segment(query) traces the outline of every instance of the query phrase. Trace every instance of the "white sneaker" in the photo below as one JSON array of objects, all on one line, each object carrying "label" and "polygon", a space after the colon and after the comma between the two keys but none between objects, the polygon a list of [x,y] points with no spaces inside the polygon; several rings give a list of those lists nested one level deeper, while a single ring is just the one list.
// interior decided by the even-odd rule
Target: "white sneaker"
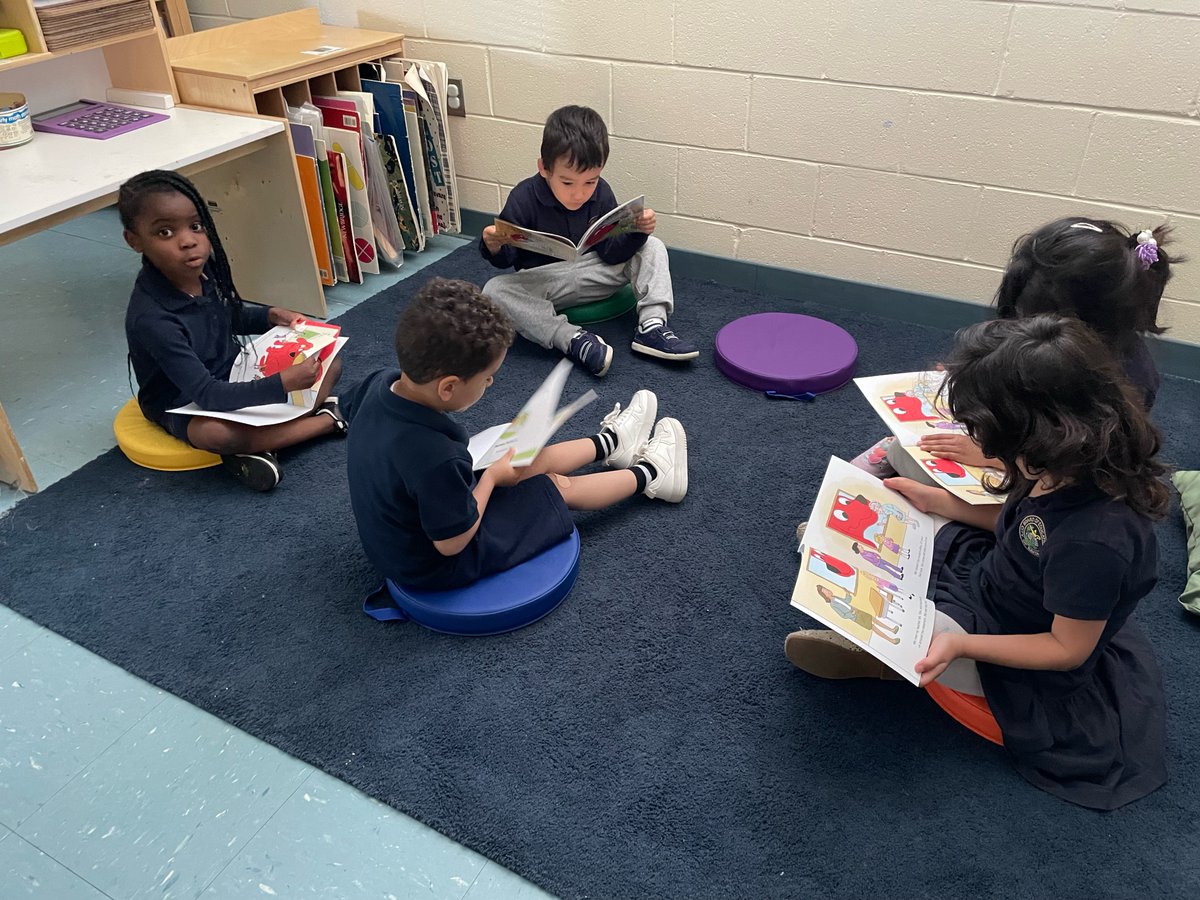
[{"label": "white sneaker", "polygon": [[656,424],[651,437],[637,461],[645,461],[652,464],[657,474],[646,486],[644,493],[647,497],[661,499],[667,502],[678,503],[685,497],[688,488],[687,445],[685,432],[680,422],[673,418],[663,418]]},{"label": "white sneaker", "polygon": [[643,389],[636,392],[632,397],[627,408],[623,410],[619,402],[601,421],[601,431],[608,427],[617,435],[616,449],[603,461],[610,467],[621,469],[631,467],[642,453],[649,438],[657,415],[658,401],[654,392]]}]

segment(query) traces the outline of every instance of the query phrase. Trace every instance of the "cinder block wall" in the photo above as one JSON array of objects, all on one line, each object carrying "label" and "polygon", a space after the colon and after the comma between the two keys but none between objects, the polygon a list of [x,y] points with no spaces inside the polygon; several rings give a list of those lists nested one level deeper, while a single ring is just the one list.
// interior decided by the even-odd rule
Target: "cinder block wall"
[{"label": "cinder block wall", "polygon": [[[989,302],[1014,237],[1046,220],[1071,213],[1113,218],[1138,228],[1169,220],[1176,228],[1180,249],[1196,258],[1170,285],[1163,315],[1174,338],[1200,344],[1200,120],[1200,0],[748,0],[609,0],[601,4],[572,0],[321,0],[322,18],[333,24],[403,31],[411,56],[444,60],[463,82],[469,117],[451,120],[464,206],[488,212],[498,210],[512,185],[534,171],[541,123],[552,108],[575,101],[602,111],[615,139],[607,176],[620,198],[643,192],[660,215],[660,234],[673,246],[983,303]],[[233,15],[262,15],[306,4],[192,0],[193,9],[225,5]]]}]

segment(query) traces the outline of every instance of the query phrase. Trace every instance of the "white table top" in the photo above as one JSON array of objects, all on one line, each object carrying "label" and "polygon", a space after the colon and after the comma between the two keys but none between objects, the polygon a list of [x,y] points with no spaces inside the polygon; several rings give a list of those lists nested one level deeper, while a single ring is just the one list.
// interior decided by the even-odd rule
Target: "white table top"
[{"label": "white table top", "polygon": [[31,143],[0,151],[0,234],[115,192],[124,181],[142,171],[152,169],[174,169],[200,161],[284,130],[284,121],[180,107],[165,111],[171,118],[106,140],[99,140],[36,132]]}]

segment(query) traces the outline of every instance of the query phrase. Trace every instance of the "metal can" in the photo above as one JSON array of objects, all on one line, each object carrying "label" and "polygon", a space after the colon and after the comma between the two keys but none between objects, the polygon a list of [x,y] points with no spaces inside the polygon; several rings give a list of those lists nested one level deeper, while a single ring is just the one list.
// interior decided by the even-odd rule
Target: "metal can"
[{"label": "metal can", "polygon": [[0,92],[0,150],[21,145],[30,141],[34,135],[31,119],[25,96],[14,92]]}]

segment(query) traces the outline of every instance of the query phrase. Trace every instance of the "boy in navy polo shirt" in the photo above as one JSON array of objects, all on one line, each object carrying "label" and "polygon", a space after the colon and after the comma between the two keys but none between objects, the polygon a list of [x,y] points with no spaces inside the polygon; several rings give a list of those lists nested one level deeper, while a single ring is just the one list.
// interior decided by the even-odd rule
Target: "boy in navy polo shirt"
[{"label": "boy in navy polo shirt", "polygon": [[[473,472],[466,431],[447,414],[465,410],[481,398],[502,364],[515,333],[509,317],[468,282],[435,278],[421,289],[401,315],[396,332],[396,353],[401,368],[375,371],[341,399],[352,425],[348,445],[348,473],[351,504],[365,554],[379,572],[398,585],[428,589],[458,588],[526,561],[567,537],[574,527],[568,509],[599,509],[639,493],[679,503],[687,492],[687,440],[680,422],[666,417],[654,425],[658,400],[650,391],[638,391],[625,411],[618,404],[604,420],[598,435],[546,446],[528,468],[511,467],[511,452],[478,475]],[[568,473],[594,462],[606,462],[611,470],[566,478]]]},{"label": "boy in navy polo shirt", "polygon": [[[646,208],[636,221],[637,232],[607,238],[573,261],[561,261],[502,243],[493,225],[484,229],[480,245],[481,255],[498,268],[515,267],[515,272],[492,278],[483,291],[510,315],[520,335],[547,348],[556,348],[596,376],[605,375],[611,363],[614,350],[601,337],[571,324],[561,310],[604,298],[629,283],[637,296],[638,325],[631,345],[634,352],[674,362],[697,358],[699,349],[666,327],[674,302],[666,247],[653,233],[657,224],[654,211]],[[612,189],[600,175],[610,155],[607,128],[598,113],[588,107],[568,106],[552,112],[544,127],[537,173],[514,186],[499,217],[518,226],[563,236],[577,243],[591,224],[617,206]]]}]

